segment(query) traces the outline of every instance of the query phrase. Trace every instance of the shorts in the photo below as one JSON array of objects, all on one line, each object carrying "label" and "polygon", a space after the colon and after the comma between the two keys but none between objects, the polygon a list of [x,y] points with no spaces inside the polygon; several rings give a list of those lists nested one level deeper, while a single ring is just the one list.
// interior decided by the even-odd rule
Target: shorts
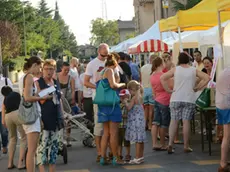
[{"label": "shorts", "polygon": [[230,124],[230,109],[225,109],[223,110],[218,108],[216,109],[218,122],[219,125],[223,125]]},{"label": "shorts", "polygon": [[159,103],[160,102],[155,101],[154,112],[154,116],[153,123],[151,124],[159,126],[162,128],[168,128],[170,123],[170,110],[169,106],[166,106]]},{"label": "shorts", "polygon": [[93,106],[94,110],[94,125],[95,123],[94,128],[94,135],[97,136],[102,136],[103,134],[103,123],[98,123],[98,105],[94,104]]},{"label": "shorts", "polygon": [[23,125],[23,128],[26,134],[37,132],[40,133],[41,131],[41,125],[40,118],[38,118],[34,124],[28,125]]},{"label": "shorts", "polygon": [[98,105],[98,123],[100,123],[111,122],[109,121],[116,123],[121,123],[122,121],[122,115],[121,111],[120,104],[116,104],[113,108],[113,106],[104,106]]},{"label": "shorts", "polygon": [[86,118],[92,122],[94,121],[93,116],[94,118],[93,106],[93,102],[92,98],[84,98],[83,101],[83,107],[84,111],[86,114]]},{"label": "shorts", "polygon": [[171,116],[171,120],[191,120],[195,113],[195,111],[196,105],[192,103],[184,102],[171,102],[170,105]]},{"label": "shorts", "polygon": [[126,129],[124,128],[119,128],[119,132],[118,135],[119,133],[118,138],[118,144],[121,148],[124,144],[124,147],[130,147],[130,141],[128,141],[125,139],[125,135]]},{"label": "shorts", "polygon": [[144,105],[154,105],[154,101],[155,102],[153,98],[152,89],[153,88],[144,88],[144,98],[143,96]]}]

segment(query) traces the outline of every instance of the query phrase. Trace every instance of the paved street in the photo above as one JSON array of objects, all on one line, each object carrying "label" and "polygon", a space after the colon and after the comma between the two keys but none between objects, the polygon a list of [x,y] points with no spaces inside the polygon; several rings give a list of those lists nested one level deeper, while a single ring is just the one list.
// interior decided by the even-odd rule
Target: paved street
[{"label": "paved street", "polygon": [[[95,148],[86,148],[79,142],[74,142],[73,147],[68,149],[68,164],[64,165],[63,161],[61,156],[58,157],[57,168],[57,172],[115,172],[119,170],[121,172],[135,171],[136,172],[216,172],[218,167],[219,159],[220,145],[213,144],[213,155],[209,157],[207,150],[208,145],[206,144],[204,153],[201,152],[200,137],[199,135],[193,136],[192,143],[192,147],[194,150],[194,152],[190,154],[184,154],[182,150],[184,146],[180,145],[176,145],[176,153],[172,155],[169,155],[165,152],[155,152],[151,150],[150,133],[148,133],[149,142],[146,143],[145,152],[145,158],[146,162],[143,164],[138,166],[134,165],[127,165],[118,167],[114,167],[111,165],[102,167],[95,163],[96,152]],[[1,172],[7,172],[7,156],[3,156],[0,161]],[[134,155],[134,145],[132,145],[132,155]]]},{"label": "paved street", "polygon": [[[131,171],[140,172],[216,172],[219,165],[220,153],[220,144],[212,144],[212,156],[208,156],[208,146],[206,142],[205,147],[205,152],[201,152],[201,148],[200,135],[198,134],[192,136],[191,144],[194,152],[190,154],[183,153],[183,145],[175,145],[176,153],[172,155],[169,155],[165,152],[156,152],[152,151],[151,146],[151,139],[149,131],[148,133],[148,141],[145,146],[145,163],[138,166],[134,165],[126,165],[117,167],[113,167],[112,165],[102,167],[98,164],[95,163],[96,153],[96,148],[87,148],[83,146],[81,142],[73,142],[73,147],[68,149],[68,164],[66,165],[64,164],[61,156],[58,157],[57,168],[57,172],[117,172],[118,170],[121,172],[127,172]],[[7,156],[2,156],[0,162],[1,172],[7,172]],[[73,130],[73,136],[77,138],[78,133],[76,130]],[[18,89],[18,85],[14,83],[14,89],[17,90]],[[134,155],[134,145],[132,145],[132,155]],[[17,161],[16,156],[15,165]],[[13,172],[18,170],[12,170]]]}]

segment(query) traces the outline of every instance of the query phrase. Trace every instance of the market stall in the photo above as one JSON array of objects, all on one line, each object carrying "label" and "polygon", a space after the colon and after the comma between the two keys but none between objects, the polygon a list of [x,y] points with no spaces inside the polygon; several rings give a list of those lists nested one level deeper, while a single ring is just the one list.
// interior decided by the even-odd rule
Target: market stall
[{"label": "market stall", "polygon": [[[192,8],[188,10],[179,11],[176,15],[167,19],[165,19],[161,20],[159,24],[160,28],[160,32],[171,31],[178,31],[179,35],[180,45],[180,49],[182,52],[183,48],[180,35],[182,31],[191,31],[206,30],[215,26],[218,24],[218,20],[216,10],[217,12],[217,3],[216,5],[217,0],[204,0]],[[223,22],[230,19],[230,11],[226,11],[222,13],[221,12],[220,18],[222,22]]]},{"label": "market stall", "polygon": [[159,40],[155,40],[151,39],[151,40],[142,41],[129,47],[128,52],[130,54],[138,54],[142,53],[157,52],[161,52],[168,51],[168,45],[163,42]]},{"label": "market stall", "polygon": [[178,34],[175,32],[170,32],[172,31],[166,32],[165,32],[161,34],[159,28],[159,21],[156,21],[147,31],[142,34],[135,37],[122,42],[116,46],[112,47],[111,50],[111,51],[118,52],[127,52],[129,47],[142,41],[153,39],[154,40],[162,40],[170,38],[174,39],[173,40],[178,38]]}]

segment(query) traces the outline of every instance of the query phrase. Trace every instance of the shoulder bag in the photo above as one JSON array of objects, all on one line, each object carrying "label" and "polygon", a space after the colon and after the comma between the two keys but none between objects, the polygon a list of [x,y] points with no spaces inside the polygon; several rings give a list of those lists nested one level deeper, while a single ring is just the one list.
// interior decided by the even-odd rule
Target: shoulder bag
[{"label": "shoulder bag", "polygon": [[[18,117],[20,122],[22,123],[20,124],[29,125],[34,124],[39,117],[39,114],[37,102],[26,102],[24,98],[24,95],[22,95],[22,97],[19,108],[19,113]],[[26,75],[25,76],[23,80],[23,88],[25,88],[25,80],[28,74]],[[35,93],[34,88],[33,89],[33,96]],[[34,83],[33,86],[34,87]]]}]

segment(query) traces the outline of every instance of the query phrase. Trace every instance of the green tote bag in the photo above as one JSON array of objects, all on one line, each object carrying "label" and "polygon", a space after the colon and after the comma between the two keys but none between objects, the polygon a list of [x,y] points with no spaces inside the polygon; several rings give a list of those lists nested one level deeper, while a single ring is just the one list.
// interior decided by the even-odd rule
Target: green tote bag
[{"label": "green tote bag", "polygon": [[100,80],[96,89],[96,93],[95,97],[93,101],[94,104],[105,106],[114,106],[114,105],[119,103],[120,101],[120,99],[115,90],[112,89],[109,84],[106,83],[102,80]]},{"label": "green tote bag", "polygon": [[199,107],[204,108],[205,108],[210,106],[210,88],[205,88],[196,101],[196,103]]}]

